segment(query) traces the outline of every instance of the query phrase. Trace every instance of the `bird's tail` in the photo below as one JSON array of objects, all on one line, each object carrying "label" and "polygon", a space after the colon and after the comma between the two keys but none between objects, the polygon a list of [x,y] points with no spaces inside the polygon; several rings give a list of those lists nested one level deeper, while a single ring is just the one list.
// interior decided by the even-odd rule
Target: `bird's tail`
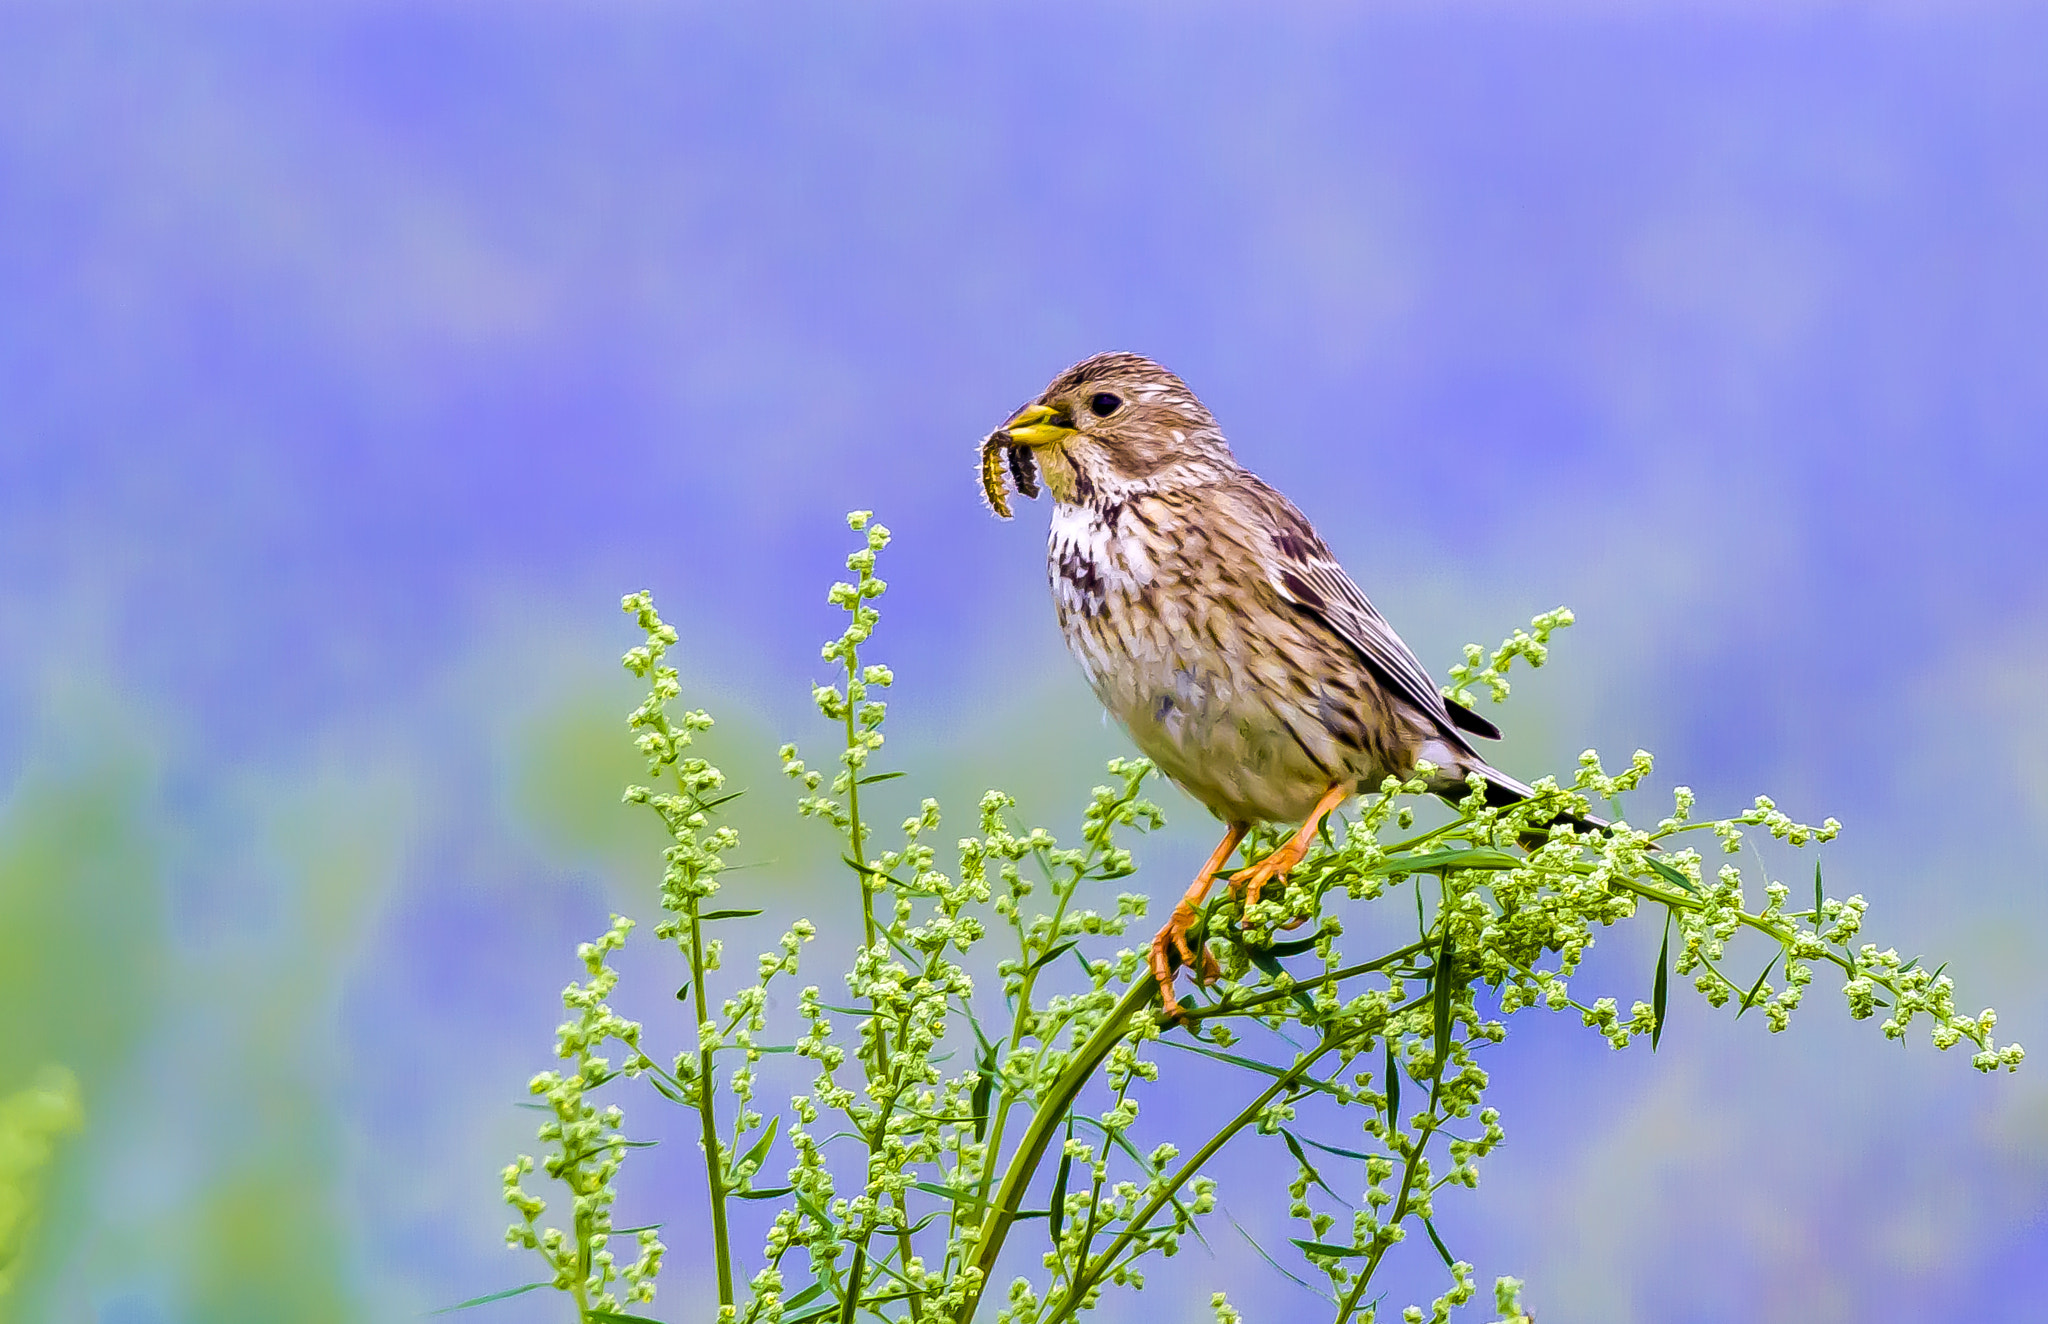
[{"label": "bird's tail", "polygon": [[[1538,792],[1525,783],[1484,763],[1470,769],[1485,778],[1485,804],[1492,808],[1502,808],[1535,798]],[[1566,823],[1583,832],[1605,832],[1612,826],[1608,821],[1597,816],[1561,810],[1548,821]],[[1441,785],[1431,788],[1438,795],[1454,806],[1471,793],[1463,777],[1453,778],[1446,776]]]}]

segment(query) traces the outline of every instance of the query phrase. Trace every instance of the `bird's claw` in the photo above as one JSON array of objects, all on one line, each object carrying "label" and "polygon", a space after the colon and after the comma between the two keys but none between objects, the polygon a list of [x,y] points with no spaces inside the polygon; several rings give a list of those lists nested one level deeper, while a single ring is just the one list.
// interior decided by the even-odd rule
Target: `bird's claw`
[{"label": "bird's claw", "polygon": [[1182,965],[1193,970],[1197,983],[1206,984],[1217,978],[1219,968],[1215,959],[1206,949],[1197,953],[1189,941],[1188,934],[1198,917],[1193,907],[1184,902],[1176,907],[1168,922],[1158,933],[1151,944],[1149,965],[1159,987],[1162,1011],[1170,1020],[1181,1021],[1185,1014],[1174,990],[1174,971]]},{"label": "bird's claw", "polygon": [[1231,876],[1230,887],[1232,894],[1239,899],[1242,910],[1248,911],[1257,905],[1265,888],[1277,882],[1284,883],[1287,876],[1303,857],[1305,852],[1297,848],[1295,841],[1289,840],[1258,863]]}]

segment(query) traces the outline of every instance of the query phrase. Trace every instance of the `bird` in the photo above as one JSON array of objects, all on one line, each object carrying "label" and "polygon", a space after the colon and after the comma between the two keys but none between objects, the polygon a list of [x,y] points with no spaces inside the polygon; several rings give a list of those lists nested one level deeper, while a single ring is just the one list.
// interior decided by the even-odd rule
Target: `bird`
[{"label": "bird", "polygon": [[[1183,1017],[1172,973],[1183,964],[1205,979],[1189,936],[1212,885],[1255,823],[1298,825],[1275,851],[1230,878],[1247,909],[1305,858],[1324,820],[1362,790],[1377,790],[1390,775],[1407,781],[1426,762],[1428,789],[1453,802],[1470,794],[1469,777],[1479,777],[1488,805],[1508,805],[1535,795],[1531,787],[1488,764],[1473,742],[1502,735],[1486,717],[1446,698],[1416,656],[1345,571],[1325,541],[1291,500],[1239,464],[1216,418],[1178,375],[1138,353],[1108,351],[1069,367],[985,438],[980,451],[983,492],[997,515],[1010,518],[1004,469],[1022,496],[1037,497],[1040,477],[1053,500],[1046,564],[1058,625],[1098,699],[1160,771],[1223,822],[1227,830],[1151,944],[1148,958],[1167,1018]],[[1590,828],[1604,823],[1565,812],[1558,817]]]}]

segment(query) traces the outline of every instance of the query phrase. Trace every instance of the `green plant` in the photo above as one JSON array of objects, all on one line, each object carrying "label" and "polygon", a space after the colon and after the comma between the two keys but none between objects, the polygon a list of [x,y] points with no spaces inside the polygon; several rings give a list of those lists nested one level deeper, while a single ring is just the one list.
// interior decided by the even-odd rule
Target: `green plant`
[{"label": "green plant", "polygon": [[[650,689],[631,719],[650,777],[625,796],[658,814],[669,836],[656,933],[681,953],[696,1040],[660,1057],[609,1003],[618,977],[607,963],[634,926],[626,917],[579,951],[587,979],[568,988],[556,1052],[566,1065],[532,1081],[548,1112],[539,1167],[570,1194],[560,1227],[524,1183],[537,1164],[524,1156],[504,1171],[513,1243],[541,1256],[551,1276],[515,1291],[554,1287],[572,1299],[579,1322],[644,1319],[664,1254],[655,1229],[611,1226],[612,1189],[630,1148],[617,1091],[633,1080],[697,1116],[720,1320],[759,1324],[885,1319],[1060,1324],[1095,1306],[1108,1286],[1142,1287],[1146,1260],[1173,1254],[1216,1205],[1207,1163],[1246,1134],[1285,1149],[1300,1259],[1321,1280],[1336,1324],[1377,1318],[1372,1288],[1384,1260],[1418,1225],[1447,1267],[1450,1285],[1429,1307],[1407,1306],[1403,1319],[1440,1321],[1478,1292],[1469,1265],[1452,1257],[1432,1221],[1440,1194],[1477,1183],[1477,1165],[1503,1138],[1479,1056],[1525,1008],[1570,1012],[1617,1048],[1661,1033],[1671,975],[1687,976],[1708,1002],[1783,1028],[1819,969],[1839,972],[1849,1013],[1897,1039],[1924,1016],[1938,1048],[1969,1041],[1978,1069],[2017,1068],[2022,1050],[1993,1042],[1994,1014],[1960,1015],[1949,975],[1861,940],[1864,900],[1827,897],[1816,865],[1810,908],[1785,882],[1764,877],[1761,908],[1744,895],[1756,885],[1732,859],[1751,828],[1798,848],[1827,842],[1838,826],[1796,823],[1764,798],[1731,817],[1695,820],[1688,790],[1653,828],[1581,834],[1554,816],[1622,800],[1652,769],[1643,752],[1615,775],[1588,751],[1567,786],[1545,778],[1530,802],[1489,809],[1478,789],[1444,823],[1418,826],[1424,783],[1389,780],[1325,837],[1286,888],[1247,911],[1226,894],[1208,907],[1202,930],[1221,977],[1193,997],[1185,1025],[1164,1023],[1138,945],[1117,943],[1147,908],[1143,895],[1105,890],[1136,871],[1123,835],[1160,826],[1144,761],[1115,761],[1083,812],[1078,846],[1013,822],[1014,801],[989,791],[949,873],[938,866],[939,803],[927,798],[903,824],[900,844],[874,849],[872,788],[901,774],[875,771],[892,673],[863,659],[885,586],[874,566],[890,535],[861,511],[848,519],[863,541],[830,595],[849,623],[823,651],[840,675],[812,696],[841,746],[829,776],[784,746],[784,771],[800,785],[799,812],[841,837],[862,927],[844,1005],[803,987],[791,1023],[771,1031],[769,989],[795,976],[814,924],[797,918],[746,980],[726,981],[716,924],[761,911],[719,907],[720,877],[737,836],[717,818],[731,796],[718,769],[689,752],[708,715],[669,712],[681,684],[664,656],[677,637],[644,592],[624,600],[645,635],[624,662]],[[1171,1056],[1218,1062],[1244,1085],[1240,1108],[1189,1146],[1137,1144],[1133,1123]],[[1599,928],[1635,918],[1646,904],[1660,911],[1665,933],[1648,1001],[1582,1000],[1571,983]],[[1542,665],[1560,609],[1489,654],[1472,646],[1451,680],[1504,699],[1513,660]],[[1363,958],[1343,953],[1340,902],[1414,909],[1413,937]],[[774,1114],[757,1105],[764,1060],[781,1053],[810,1065],[808,1086]],[[1029,1226],[1041,1271],[997,1286],[998,1258]],[[1731,939],[1747,929],[1775,951],[1755,978],[1727,971]],[[735,1245],[736,1208],[756,1202],[772,1212],[758,1252]],[[1301,1114],[1311,1105],[1352,1125],[1344,1144],[1310,1134]],[[1526,1319],[1515,1280],[1500,1279],[1493,1298],[1502,1319]],[[1339,1161],[1358,1190],[1357,1207],[1332,1184]],[[614,1238],[637,1238],[630,1264],[614,1258]],[[1268,832],[1246,842],[1247,859],[1275,844]],[[1239,1318],[1219,1292],[1217,1319]]]},{"label": "green plant", "polygon": [[49,1065],[39,1070],[31,1085],[0,1099],[0,1321],[12,1318],[8,1300],[20,1275],[25,1247],[34,1224],[43,1173],[52,1160],[59,1138],[83,1125],[79,1086],[73,1074],[63,1066]]}]

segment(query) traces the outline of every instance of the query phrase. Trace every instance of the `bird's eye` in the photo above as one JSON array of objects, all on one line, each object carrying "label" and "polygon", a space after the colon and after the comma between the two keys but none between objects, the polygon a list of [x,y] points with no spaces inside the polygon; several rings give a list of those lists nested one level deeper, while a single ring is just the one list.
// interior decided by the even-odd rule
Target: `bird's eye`
[{"label": "bird's eye", "polygon": [[1091,412],[1098,417],[1107,417],[1121,407],[1123,402],[1119,396],[1106,392],[1093,395],[1088,402]]}]

